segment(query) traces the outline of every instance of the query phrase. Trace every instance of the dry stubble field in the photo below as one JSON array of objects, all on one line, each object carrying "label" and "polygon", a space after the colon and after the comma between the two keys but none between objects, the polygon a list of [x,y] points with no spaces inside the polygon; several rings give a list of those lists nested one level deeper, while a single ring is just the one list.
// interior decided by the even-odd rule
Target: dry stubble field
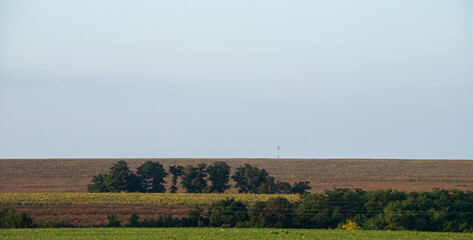
[{"label": "dry stubble field", "polygon": [[143,163],[148,160],[158,161],[166,167],[177,164],[182,165],[195,164],[203,162],[225,161],[231,166],[233,172],[238,166],[248,163],[265,169],[278,180],[291,182],[298,181],[311,181],[312,192],[321,192],[325,189],[336,188],[361,188],[365,190],[390,189],[405,191],[429,191],[433,188],[468,190],[473,191],[473,161],[469,160],[407,160],[385,159],[242,159],[157,159],[0,159],[0,192],[86,192],[86,186],[94,175],[106,172],[112,164],[119,160],[125,160],[133,171]]}]

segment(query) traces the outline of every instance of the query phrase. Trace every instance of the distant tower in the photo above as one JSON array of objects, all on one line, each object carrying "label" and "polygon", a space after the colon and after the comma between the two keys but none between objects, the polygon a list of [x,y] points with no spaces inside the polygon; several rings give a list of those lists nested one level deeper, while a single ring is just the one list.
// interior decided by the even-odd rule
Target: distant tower
[{"label": "distant tower", "polygon": [[281,146],[277,145],[277,157],[279,160],[280,156],[280,147]]}]

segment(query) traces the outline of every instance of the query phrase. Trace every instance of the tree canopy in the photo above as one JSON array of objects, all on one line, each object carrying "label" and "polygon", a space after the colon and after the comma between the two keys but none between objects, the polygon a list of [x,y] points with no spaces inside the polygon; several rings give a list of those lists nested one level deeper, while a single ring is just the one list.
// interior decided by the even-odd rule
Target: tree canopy
[{"label": "tree canopy", "polygon": [[145,163],[138,168],[138,175],[132,172],[125,161],[119,161],[113,165],[108,173],[98,175],[93,177],[92,183],[87,186],[88,192],[166,192],[163,183],[165,183],[164,178],[167,174],[162,166],[159,162],[154,162],[149,161]]},{"label": "tree canopy", "polygon": [[147,161],[144,164],[137,168],[137,175],[142,178],[143,187],[147,192],[151,192],[158,193],[165,192],[165,188],[163,184],[166,183],[164,179],[168,174],[165,170],[163,166],[158,162]]},{"label": "tree canopy", "polygon": [[222,193],[226,190],[230,188],[229,181],[230,171],[231,167],[226,163],[221,161],[219,162],[215,162],[207,167],[208,179],[208,180],[212,182],[212,183],[209,187],[209,192],[213,192]]}]

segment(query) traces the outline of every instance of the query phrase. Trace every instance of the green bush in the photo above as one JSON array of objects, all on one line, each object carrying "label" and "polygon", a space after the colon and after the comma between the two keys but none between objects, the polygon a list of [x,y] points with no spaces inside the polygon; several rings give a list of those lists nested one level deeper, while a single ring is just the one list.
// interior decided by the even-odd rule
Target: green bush
[{"label": "green bush", "polygon": [[120,221],[117,216],[113,213],[107,217],[106,224],[107,227],[120,227],[121,222]]},{"label": "green bush", "polygon": [[33,226],[33,220],[26,212],[16,213],[15,209],[11,208],[5,208],[1,211],[0,216],[0,227],[5,228],[32,228]]},{"label": "green bush", "polygon": [[247,207],[242,202],[236,201],[232,198],[223,200],[216,202],[210,206],[209,213],[209,225],[216,227],[235,227],[238,223],[247,221],[249,219]]}]

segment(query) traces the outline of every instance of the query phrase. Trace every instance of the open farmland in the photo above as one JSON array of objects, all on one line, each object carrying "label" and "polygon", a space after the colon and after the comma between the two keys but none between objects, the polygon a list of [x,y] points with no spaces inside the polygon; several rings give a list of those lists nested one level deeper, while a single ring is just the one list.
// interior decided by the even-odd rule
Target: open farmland
[{"label": "open farmland", "polygon": [[0,238],[11,239],[239,239],[237,240],[246,239],[414,239],[423,239],[456,240],[471,239],[473,234],[469,233],[420,232],[404,231],[363,231],[296,229],[251,229],[231,228],[227,229],[213,228],[109,228],[77,228],[73,229],[0,229]]},{"label": "open farmland", "polygon": [[131,213],[135,212],[142,218],[155,218],[160,215],[165,216],[170,214],[175,218],[187,217],[189,211],[199,204],[204,210],[205,215],[208,206],[217,201],[232,198],[248,204],[258,201],[264,201],[279,196],[286,198],[291,202],[295,202],[299,199],[299,195],[259,194],[202,194],[180,193],[0,193],[0,204],[14,207],[17,211],[29,213],[34,219],[47,219],[57,221],[62,221],[79,226],[88,227],[105,225],[106,217],[113,213],[123,222],[128,222]]},{"label": "open farmland", "polygon": [[[325,189],[334,188],[361,188],[365,190],[388,189],[394,189],[404,191],[429,191],[433,188],[468,190],[473,190],[473,161],[469,160],[407,160],[385,159],[249,159],[243,158],[235,159],[146,159],[0,159],[0,192],[86,192],[86,186],[94,175],[108,171],[110,166],[120,160],[125,160],[132,170],[148,160],[159,161],[166,168],[172,165],[180,165],[197,164],[202,162],[209,163],[216,161],[225,161],[231,166],[233,171],[239,166],[248,163],[265,169],[278,180],[291,182],[298,181],[311,181],[312,192],[321,192]],[[168,187],[171,179],[167,179]],[[235,192],[234,188],[228,192]]]},{"label": "open farmland", "polygon": [[251,203],[257,201],[265,201],[271,198],[280,197],[287,198],[290,202],[294,202],[299,199],[299,195],[287,194],[229,194],[207,193],[0,193],[0,202],[4,204],[13,205],[64,205],[68,204],[87,205],[108,205],[112,204],[121,205],[149,205],[153,206],[168,205],[184,205],[188,206],[203,205],[209,205],[217,201],[229,198],[233,198],[244,203]]}]

